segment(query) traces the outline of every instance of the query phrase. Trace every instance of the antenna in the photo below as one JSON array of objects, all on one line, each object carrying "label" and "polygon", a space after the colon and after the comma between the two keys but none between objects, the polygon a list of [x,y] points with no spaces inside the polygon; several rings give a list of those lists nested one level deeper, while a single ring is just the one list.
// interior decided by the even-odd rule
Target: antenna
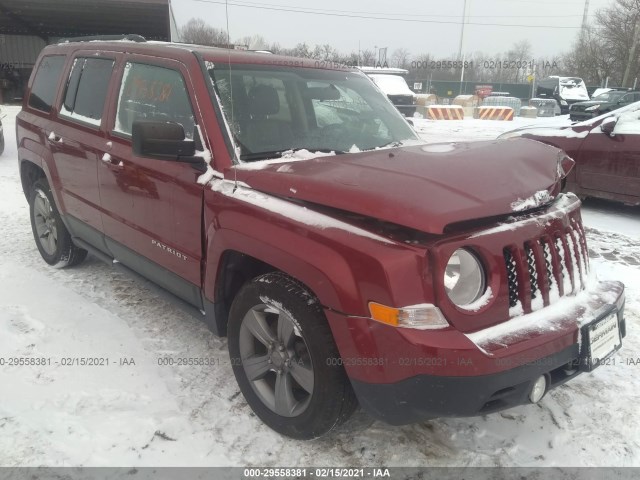
[{"label": "antenna", "polygon": [[[233,88],[232,76],[231,57],[231,48],[229,24],[228,4],[228,0],[225,0],[225,11],[226,19],[227,39],[228,60],[229,78],[230,98],[231,108],[231,123],[230,127],[231,131],[231,135],[234,135],[235,122],[234,115]],[[237,188],[237,170],[238,169],[234,168],[234,193]],[[235,142],[232,142],[234,146],[233,151],[233,156],[234,160],[239,160],[237,152],[235,145]]]}]

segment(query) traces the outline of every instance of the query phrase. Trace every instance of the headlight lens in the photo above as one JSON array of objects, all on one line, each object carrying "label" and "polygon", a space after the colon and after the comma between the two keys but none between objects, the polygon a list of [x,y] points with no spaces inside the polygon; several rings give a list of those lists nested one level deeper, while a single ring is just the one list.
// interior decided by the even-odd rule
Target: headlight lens
[{"label": "headlight lens", "polygon": [[596,105],[589,107],[585,109],[585,111],[590,112],[597,111],[599,109],[600,105]]},{"label": "headlight lens", "polygon": [[465,249],[458,249],[453,253],[448,262],[445,270],[444,279],[444,284],[447,295],[452,302],[459,307],[464,308],[478,300],[484,293],[486,288],[485,273],[481,263],[474,254]]},{"label": "headlight lens", "polygon": [[563,106],[567,106],[568,104],[565,100],[561,100],[560,103]]}]

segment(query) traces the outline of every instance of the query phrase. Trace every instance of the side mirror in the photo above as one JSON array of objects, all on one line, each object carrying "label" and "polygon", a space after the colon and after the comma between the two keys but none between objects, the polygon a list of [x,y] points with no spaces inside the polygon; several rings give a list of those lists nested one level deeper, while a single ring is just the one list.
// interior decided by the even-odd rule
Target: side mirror
[{"label": "side mirror", "polygon": [[198,157],[194,157],[196,150],[194,140],[185,140],[185,133],[182,125],[174,122],[141,121],[137,120],[132,123],[132,148],[135,155],[163,160],[169,160],[190,163],[199,163],[204,160]]},{"label": "side mirror", "polygon": [[617,118],[610,117],[605,119],[604,119],[600,127],[602,132],[610,136],[614,136],[613,132],[617,122]]}]

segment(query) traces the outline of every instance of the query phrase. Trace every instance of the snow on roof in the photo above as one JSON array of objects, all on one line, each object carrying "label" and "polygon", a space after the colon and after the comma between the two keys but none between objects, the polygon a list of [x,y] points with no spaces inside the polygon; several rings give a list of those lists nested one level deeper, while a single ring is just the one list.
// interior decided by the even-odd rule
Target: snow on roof
[{"label": "snow on roof", "polygon": [[406,75],[410,72],[408,70],[399,68],[384,67],[367,67],[363,66],[358,68],[365,73],[370,74],[383,74],[402,75]]},{"label": "snow on roof", "polygon": [[413,91],[410,90],[404,78],[398,75],[380,74],[368,74],[379,88],[387,95],[413,95]]}]

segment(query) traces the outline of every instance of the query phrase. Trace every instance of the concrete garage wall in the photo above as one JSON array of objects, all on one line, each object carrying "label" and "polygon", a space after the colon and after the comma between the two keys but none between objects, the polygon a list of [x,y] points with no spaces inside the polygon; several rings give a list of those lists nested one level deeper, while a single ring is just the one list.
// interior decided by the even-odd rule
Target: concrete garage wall
[{"label": "concrete garage wall", "polygon": [[33,67],[39,53],[46,45],[43,39],[36,36],[24,35],[0,35],[0,64],[24,64],[24,66]]},{"label": "concrete garage wall", "polygon": [[170,12],[169,0],[0,0],[0,103],[19,103],[27,85],[29,76],[39,53],[49,43],[54,43],[61,38],[101,35],[139,34],[150,40],[169,40],[171,36],[171,29],[177,30]]},{"label": "concrete garage wall", "polygon": [[0,34],[0,103],[12,103],[19,102],[22,97],[25,88],[28,82],[29,76],[40,51],[46,46],[46,42],[41,38],[37,36],[27,35],[20,35]]}]

